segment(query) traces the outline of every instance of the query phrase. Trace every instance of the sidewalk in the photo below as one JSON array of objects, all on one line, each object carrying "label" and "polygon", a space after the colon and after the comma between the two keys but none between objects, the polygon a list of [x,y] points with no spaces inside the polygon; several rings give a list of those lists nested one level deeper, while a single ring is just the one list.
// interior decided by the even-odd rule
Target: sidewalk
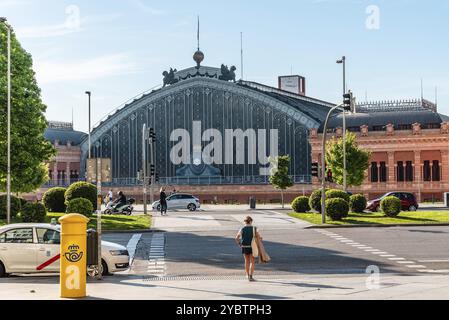
[{"label": "sidewalk", "polygon": [[[213,300],[222,299],[227,300],[250,299],[302,299],[306,300],[319,299],[369,300],[410,299],[449,299],[449,280],[448,276],[430,275],[409,276],[399,275],[381,275],[380,289],[369,289],[366,285],[371,283],[367,275],[333,275],[263,276],[255,277],[258,281],[250,283],[242,277],[216,277],[216,279],[182,280],[175,280],[167,279],[163,281],[146,280],[141,277],[118,275],[107,277],[102,281],[90,280],[87,287],[88,299],[164,300],[179,300],[190,299]],[[0,280],[0,300],[31,299],[59,299],[59,292],[58,277],[30,277],[4,279]]]},{"label": "sidewalk", "polygon": [[[200,210],[207,211],[254,211],[250,208],[249,204],[231,205],[219,204],[215,205],[211,204],[202,204]],[[257,204],[255,210],[282,210],[292,211],[291,207],[289,203],[286,203],[283,210],[281,205],[282,204]],[[134,206],[134,212],[143,212],[143,204],[138,204]],[[149,213],[150,212],[154,212],[149,204],[147,209]],[[189,212],[186,210],[179,210],[182,211]]]}]

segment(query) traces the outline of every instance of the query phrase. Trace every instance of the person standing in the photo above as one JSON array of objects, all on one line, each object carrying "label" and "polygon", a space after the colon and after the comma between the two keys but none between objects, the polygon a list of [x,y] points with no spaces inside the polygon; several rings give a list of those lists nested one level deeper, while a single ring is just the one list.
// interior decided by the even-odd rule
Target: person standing
[{"label": "person standing", "polygon": [[255,266],[255,258],[253,254],[252,246],[251,245],[254,237],[259,237],[257,238],[262,239],[256,227],[252,226],[253,219],[249,216],[247,216],[244,221],[245,225],[244,227],[240,229],[235,239],[236,243],[241,247],[245,262],[245,271],[249,281],[255,281],[253,277]]},{"label": "person standing", "polygon": [[162,187],[160,190],[160,206],[161,214],[162,216],[167,215],[167,199],[166,201],[167,196],[165,192],[165,188]]},{"label": "person standing", "polygon": [[109,202],[113,202],[113,192],[111,188],[108,193],[108,198]]}]

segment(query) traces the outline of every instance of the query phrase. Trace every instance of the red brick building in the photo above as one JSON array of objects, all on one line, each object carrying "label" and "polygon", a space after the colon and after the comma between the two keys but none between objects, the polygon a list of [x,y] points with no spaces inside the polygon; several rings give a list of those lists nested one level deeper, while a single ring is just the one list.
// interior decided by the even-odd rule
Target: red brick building
[{"label": "red brick building", "polygon": [[[346,115],[346,122],[347,130],[356,133],[358,145],[369,150],[372,154],[369,167],[364,184],[360,187],[350,188],[350,191],[365,194],[370,200],[389,191],[403,191],[415,193],[419,201],[442,201],[444,192],[449,192],[449,117],[439,114],[435,105],[425,100],[401,101],[364,104],[357,105],[355,112]],[[322,138],[323,126],[319,129],[312,129],[310,133],[310,141],[312,149],[312,161],[321,162]],[[328,138],[342,136],[342,113],[330,119],[328,129]],[[313,183],[317,188],[319,184],[318,178],[314,178]]]}]

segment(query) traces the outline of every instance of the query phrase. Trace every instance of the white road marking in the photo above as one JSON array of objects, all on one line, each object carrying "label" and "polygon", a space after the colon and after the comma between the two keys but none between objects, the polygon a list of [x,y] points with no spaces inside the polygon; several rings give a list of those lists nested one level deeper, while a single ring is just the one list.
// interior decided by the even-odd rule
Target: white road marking
[{"label": "white road marking", "polygon": [[416,262],[410,261],[395,261],[399,264],[413,264]]},{"label": "white road marking", "polygon": [[440,260],[434,259],[436,260],[418,260],[418,262],[423,263],[442,263],[449,262],[449,260]]},{"label": "white road marking", "polygon": [[379,256],[383,257],[395,257],[395,255],[391,254],[383,254]]},{"label": "white road marking", "polygon": [[405,260],[405,258],[396,257],[394,258],[388,258],[388,260],[396,261],[401,260]]},{"label": "white road marking", "polygon": [[164,276],[166,272],[165,257],[165,233],[155,233],[152,237],[150,245],[150,248],[148,260],[148,268],[147,270],[149,274],[160,276]]},{"label": "white road marking", "polygon": [[142,234],[134,234],[130,239],[126,247],[128,251],[129,255],[129,265],[131,266],[133,263],[137,246],[141,238]]},{"label": "white road marking", "polygon": [[412,264],[414,265],[408,265],[405,267],[412,268],[417,268],[422,269],[427,267],[422,265],[418,265]]}]

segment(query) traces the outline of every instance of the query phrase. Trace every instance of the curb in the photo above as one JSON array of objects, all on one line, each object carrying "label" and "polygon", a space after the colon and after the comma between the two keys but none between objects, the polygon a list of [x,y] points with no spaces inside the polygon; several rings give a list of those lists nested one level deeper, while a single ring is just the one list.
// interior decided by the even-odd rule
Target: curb
[{"label": "curb", "polygon": [[152,229],[135,229],[133,230],[102,230],[102,234],[106,234],[121,233],[128,233],[132,234],[139,233],[150,233],[159,232],[163,232],[162,230]]},{"label": "curb", "polygon": [[345,228],[381,228],[402,227],[426,227],[445,226],[449,226],[449,223],[436,223],[432,224],[384,224],[386,225],[378,224],[369,224],[363,225],[364,224],[349,225],[315,225],[307,227],[304,228],[307,229],[324,229]]}]

